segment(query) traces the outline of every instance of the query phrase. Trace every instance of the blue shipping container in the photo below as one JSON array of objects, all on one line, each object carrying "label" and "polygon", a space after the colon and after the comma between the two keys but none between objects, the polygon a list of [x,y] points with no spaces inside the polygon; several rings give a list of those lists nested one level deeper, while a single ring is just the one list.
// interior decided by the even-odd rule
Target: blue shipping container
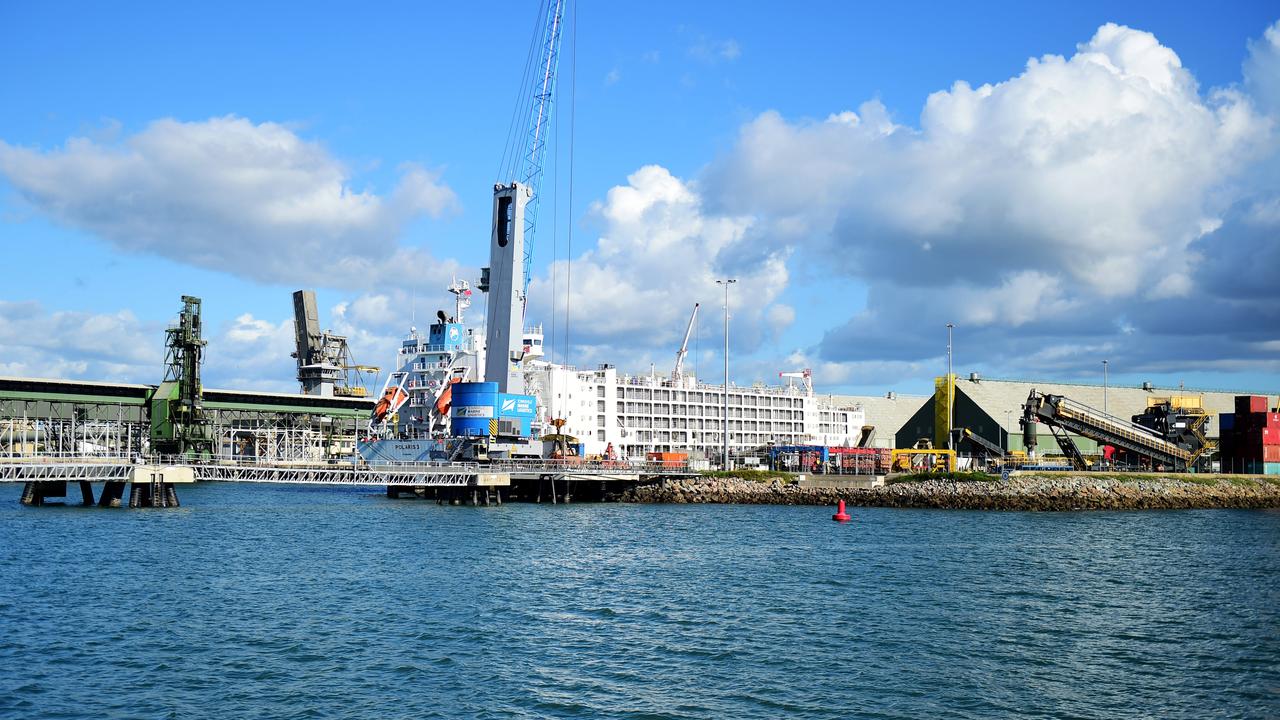
[{"label": "blue shipping container", "polygon": [[1235,413],[1221,413],[1219,416],[1219,427],[1220,431],[1226,431],[1233,430],[1235,426]]}]

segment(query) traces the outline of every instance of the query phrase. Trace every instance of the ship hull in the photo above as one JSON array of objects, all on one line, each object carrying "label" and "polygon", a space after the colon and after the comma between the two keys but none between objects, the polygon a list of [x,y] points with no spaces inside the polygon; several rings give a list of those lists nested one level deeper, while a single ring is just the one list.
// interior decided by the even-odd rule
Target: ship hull
[{"label": "ship hull", "polygon": [[434,439],[376,439],[358,443],[357,452],[364,461],[372,465],[411,463],[424,463],[447,460],[448,454],[444,440]]}]

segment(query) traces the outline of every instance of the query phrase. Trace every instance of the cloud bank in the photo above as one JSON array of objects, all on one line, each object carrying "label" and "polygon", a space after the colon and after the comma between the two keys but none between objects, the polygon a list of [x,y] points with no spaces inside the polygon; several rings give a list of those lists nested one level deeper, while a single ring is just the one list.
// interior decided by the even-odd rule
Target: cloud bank
[{"label": "cloud bank", "polygon": [[956,322],[992,366],[1063,372],[1111,353],[1146,369],[1216,365],[1273,371],[1280,365],[1257,349],[1280,337],[1275,309],[1280,294],[1263,261],[1276,258],[1280,201],[1277,193],[1275,88],[1280,87],[1280,24],[1250,45],[1241,86],[1201,91],[1174,51],[1147,32],[1107,23],[1071,57],[1033,57],[1018,77],[976,87],[962,81],[927,97],[916,128],[898,123],[876,100],[818,121],[790,120],[768,111],[742,127],[736,147],[707,170],[707,206],[714,212],[749,215],[758,219],[736,251],[744,257],[788,251],[869,287],[867,309],[834,324],[812,354],[821,362],[918,361],[940,355],[945,322]]},{"label": "cloud bank", "polygon": [[415,165],[402,165],[398,185],[386,195],[352,189],[350,172],[320,144],[303,139],[283,125],[229,116],[195,123],[162,118],[117,144],[73,137],[61,148],[46,152],[0,142],[0,171],[27,202],[59,223],[94,234],[126,252],[150,254],[263,282],[357,288],[371,286],[377,277],[395,277],[407,271],[434,272],[442,265],[421,249],[400,246],[398,240],[407,224],[420,216],[439,217],[456,209],[457,197],[436,173]]}]

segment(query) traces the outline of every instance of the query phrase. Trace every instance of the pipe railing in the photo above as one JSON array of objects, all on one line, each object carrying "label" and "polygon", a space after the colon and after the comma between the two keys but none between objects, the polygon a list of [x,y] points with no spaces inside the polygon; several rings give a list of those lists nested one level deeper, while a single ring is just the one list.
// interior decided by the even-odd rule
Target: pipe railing
[{"label": "pipe railing", "polygon": [[346,458],[327,460],[303,459],[279,459],[222,455],[202,457],[189,457],[178,455],[110,455],[64,452],[0,455],[0,462],[30,463],[41,462],[138,464],[278,468],[295,468],[301,470],[364,470],[422,472],[551,472],[568,474],[585,473],[673,473],[690,472],[688,463],[656,462],[636,462],[623,460],[581,461],[562,459],[497,460],[486,463],[471,461],[393,461],[372,463]]}]

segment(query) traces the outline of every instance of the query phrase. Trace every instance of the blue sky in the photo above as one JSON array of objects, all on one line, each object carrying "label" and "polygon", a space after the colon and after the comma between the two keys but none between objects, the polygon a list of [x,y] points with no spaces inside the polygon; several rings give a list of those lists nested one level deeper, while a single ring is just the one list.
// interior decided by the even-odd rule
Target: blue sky
[{"label": "blue sky", "polygon": [[[556,148],[548,160],[530,318],[559,329],[558,352],[576,364],[668,369],[693,302],[705,304],[695,349],[701,376],[718,381],[722,337],[714,276],[742,276],[731,301],[735,380],[773,380],[777,371],[813,366],[820,389],[836,392],[924,391],[944,366],[945,322],[956,321],[956,369],[998,376],[1089,380],[1108,357],[1115,382],[1158,381],[1212,387],[1280,390],[1280,297],[1272,261],[1280,261],[1280,178],[1276,157],[1280,66],[1275,6],[1261,3],[991,3],[978,10],[942,3],[772,5],[732,3],[582,4],[562,57]],[[351,334],[360,361],[387,365],[412,311],[433,315],[451,273],[471,278],[486,261],[490,201],[536,11],[530,4],[386,4],[373,12],[334,2],[301,6],[9,3],[0,12],[0,240],[7,268],[0,298],[0,373],[158,381],[163,328],[186,293],[203,297],[209,337],[209,384],[290,389],[289,291],[314,286],[331,327]],[[569,90],[576,71],[573,208],[568,205]],[[572,268],[567,343],[564,337],[564,278]]]}]

